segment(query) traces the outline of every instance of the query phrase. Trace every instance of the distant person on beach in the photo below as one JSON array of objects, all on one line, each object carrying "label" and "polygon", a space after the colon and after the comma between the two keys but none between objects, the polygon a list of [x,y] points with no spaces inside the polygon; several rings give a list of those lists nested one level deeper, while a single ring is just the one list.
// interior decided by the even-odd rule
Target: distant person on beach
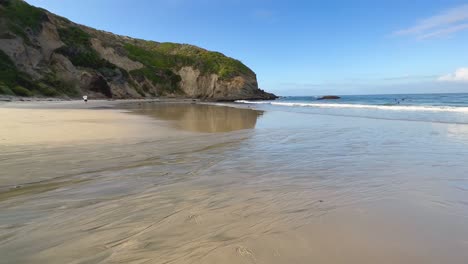
[{"label": "distant person on beach", "polygon": [[87,103],[88,99],[87,95],[84,95],[83,98],[84,102]]}]

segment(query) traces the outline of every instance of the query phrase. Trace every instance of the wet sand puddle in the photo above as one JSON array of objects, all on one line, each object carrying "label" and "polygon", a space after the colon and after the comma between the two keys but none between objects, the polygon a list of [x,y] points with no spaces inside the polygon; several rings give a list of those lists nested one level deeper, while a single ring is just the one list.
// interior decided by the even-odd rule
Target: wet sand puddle
[{"label": "wet sand puddle", "polygon": [[[166,120],[176,129],[172,137],[119,140],[56,146],[33,145],[3,146],[0,158],[2,164],[0,198],[0,263],[335,263],[464,263],[467,258],[468,240],[466,189],[461,188],[466,180],[464,174],[466,166],[454,156],[467,154],[465,148],[456,141],[444,137],[445,125],[427,127],[416,124],[416,130],[386,121],[331,117],[320,117],[289,113],[261,112],[245,109],[188,104],[184,105],[141,105],[133,112]],[[421,137],[432,135],[433,144],[429,147]]]}]

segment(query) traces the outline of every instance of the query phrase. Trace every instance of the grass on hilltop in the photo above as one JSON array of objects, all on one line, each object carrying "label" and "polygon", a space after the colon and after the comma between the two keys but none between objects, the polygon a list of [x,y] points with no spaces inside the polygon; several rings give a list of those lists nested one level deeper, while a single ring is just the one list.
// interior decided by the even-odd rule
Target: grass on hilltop
[{"label": "grass on hilltop", "polygon": [[157,43],[147,41],[149,42],[144,42],[139,45],[129,44],[128,43],[124,46],[130,58],[140,62],[149,67],[155,67],[161,69],[177,69],[184,66],[194,66],[202,71],[202,73],[212,73],[216,74],[222,79],[226,79],[238,74],[251,74],[252,72],[249,68],[239,61],[225,56],[221,53],[208,51],[191,45],[170,43]]}]

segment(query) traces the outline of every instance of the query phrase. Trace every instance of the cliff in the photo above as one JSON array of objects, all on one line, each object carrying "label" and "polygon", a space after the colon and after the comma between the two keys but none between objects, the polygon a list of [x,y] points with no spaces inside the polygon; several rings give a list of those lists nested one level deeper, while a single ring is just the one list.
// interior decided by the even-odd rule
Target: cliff
[{"label": "cliff", "polygon": [[80,25],[42,9],[34,7],[21,0],[0,0],[0,94],[23,96],[36,96],[77,98],[84,94],[97,98],[140,98],[164,96],[196,98],[211,100],[274,99],[275,95],[259,90],[255,73],[241,62],[217,52],[208,51],[193,45],[148,41],[121,36]]}]

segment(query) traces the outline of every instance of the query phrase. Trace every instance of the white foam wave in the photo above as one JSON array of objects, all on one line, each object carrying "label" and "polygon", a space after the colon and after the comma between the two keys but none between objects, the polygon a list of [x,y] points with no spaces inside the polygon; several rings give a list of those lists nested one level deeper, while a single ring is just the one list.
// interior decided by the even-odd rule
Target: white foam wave
[{"label": "white foam wave", "polygon": [[266,104],[282,106],[302,107],[325,108],[336,108],[359,109],[386,110],[395,111],[414,111],[437,112],[449,112],[464,113],[468,113],[468,107],[437,106],[425,106],[407,105],[409,106],[401,105],[377,105],[355,104],[341,104],[319,103],[284,102],[266,101],[258,101],[238,100],[237,103],[254,104]]},{"label": "white foam wave", "polygon": [[273,102],[265,101],[254,101],[242,100],[238,100],[234,102],[238,103],[253,104],[270,104]]}]

